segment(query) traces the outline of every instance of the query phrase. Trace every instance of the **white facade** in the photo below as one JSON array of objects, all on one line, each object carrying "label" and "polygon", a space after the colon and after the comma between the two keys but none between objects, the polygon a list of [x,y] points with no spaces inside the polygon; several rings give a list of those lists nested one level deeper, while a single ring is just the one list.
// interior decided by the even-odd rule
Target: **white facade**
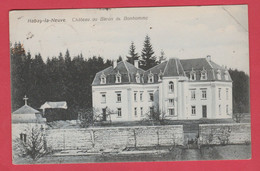
[{"label": "white facade", "polygon": [[[144,71],[126,62],[119,63],[98,73],[97,73],[92,85],[92,90],[93,106],[99,115],[104,115],[104,120],[119,121],[131,121],[140,120],[150,115],[150,111],[159,111],[167,119],[179,120],[207,118],[211,119],[232,118],[232,81],[226,69],[222,68],[210,61],[199,59],[191,64],[197,66],[198,63],[202,63],[200,67],[195,69],[191,68],[188,71],[187,66],[189,61],[181,61],[178,59],[170,59],[169,61],[152,68],[147,71]],[[119,82],[115,80],[118,74],[122,75]],[[202,74],[206,69],[208,69],[206,75]],[[124,66],[128,73],[124,73]],[[220,78],[217,74],[220,69]],[[206,64],[204,69],[203,63]],[[190,73],[195,75],[191,76]]]}]

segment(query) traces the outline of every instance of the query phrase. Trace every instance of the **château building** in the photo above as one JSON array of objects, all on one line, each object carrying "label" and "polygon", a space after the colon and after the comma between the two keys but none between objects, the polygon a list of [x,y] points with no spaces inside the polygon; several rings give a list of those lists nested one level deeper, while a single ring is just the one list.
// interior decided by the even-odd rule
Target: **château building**
[{"label": "ch\u00e2teau building", "polygon": [[232,118],[232,81],[228,70],[224,67],[222,67],[212,61],[210,55],[205,58],[178,60],[178,58],[172,58],[167,61],[164,61],[146,71],[139,68],[137,60],[133,65],[125,61],[118,62],[114,61],[113,65],[97,73],[92,84],[92,97],[94,109],[101,115],[103,120],[122,121],[130,121],[141,120],[146,117],[151,115],[155,112],[160,112],[165,119],[179,120],[207,118],[211,119]]}]

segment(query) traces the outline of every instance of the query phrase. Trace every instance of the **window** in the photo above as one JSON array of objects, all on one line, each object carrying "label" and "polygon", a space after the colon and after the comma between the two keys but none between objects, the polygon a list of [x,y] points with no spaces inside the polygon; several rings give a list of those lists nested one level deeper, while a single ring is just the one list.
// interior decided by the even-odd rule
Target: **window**
[{"label": "window", "polygon": [[117,102],[121,102],[121,94],[119,93],[117,93]]},{"label": "window", "polygon": [[174,90],[174,85],[172,81],[170,81],[169,84],[169,92],[171,92],[171,94]]},{"label": "window", "polygon": [[228,80],[229,78],[227,69],[224,74],[225,80]]},{"label": "window", "polygon": [[101,81],[101,84],[106,84],[106,77],[104,73],[102,73],[100,77]]},{"label": "window", "polygon": [[196,94],[195,90],[191,90],[191,100],[195,100],[196,98]]},{"label": "window", "polygon": [[136,78],[136,82],[139,83],[140,83],[140,75],[137,71]]},{"label": "window", "polygon": [[140,101],[143,101],[143,92],[140,92]]},{"label": "window", "polygon": [[202,99],[205,99],[203,100],[207,99],[207,90],[206,89],[201,91],[202,93]]},{"label": "window", "polygon": [[106,94],[102,93],[104,94],[101,94],[101,103],[106,103]]},{"label": "window", "polygon": [[219,88],[218,91],[219,100],[221,100],[221,88]]},{"label": "window", "polygon": [[121,75],[118,70],[118,73],[116,75],[116,83],[121,83]]},{"label": "window", "polygon": [[123,109],[119,108],[117,110],[118,117],[122,117],[122,110]]},{"label": "window", "polygon": [[174,99],[169,99],[169,106],[174,106]]},{"label": "window", "polygon": [[140,107],[140,113],[142,117],[143,115],[143,107]]},{"label": "window", "polygon": [[174,116],[175,115],[175,111],[173,107],[172,109],[169,109],[169,114],[170,116]]},{"label": "window", "polygon": [[151,72],[151,70],[148,76],[148,83],[153,83],[154,81],[154,76]]},{"label": "window", "polygon": [[221,80],[221,72],[218,68],[217,73],[217,79],[220,80]]},{"label": "window", "polygon": [[150,118],[152,116],[154,112],[154,108],[152,107],[150,107]]},{"label": "window", "polygon": [[134,96],[134,100],[136,103],[137,99],[137,93],[135,91]]},{"label": "window", "polygon": [[219,105],[219,115],[221,115],[221,105]]},{"label": "window", "polygon": [[196,106],[191,106],[191,113],[192,115],[196,115]]},{"label": "window", "polygon": [[201,80],[207,80],[207,72],[204,68],[203,66],[203,70],[201,72]]},{"label": "window", "polygon": [[196,80],[196,73],[193,69],[192,67],[192,71],[190,73],[190,80]]},{"label": "window", "polygon": [[137,116],[137,108],[135,106],[134,110],[134,114],[136,118]]},{"label": "window", "polygon": [[228,105],[226,105],[226,113],[228,116],[229,112]]},{"label": "window", "polygon": [[230,89],[226,88],[226,100],[230,99],[229,98],[229,90]]},{"label": "window", "polygon": [[154,101],[154,97],[153,93],[149,93],[149,101]]}]

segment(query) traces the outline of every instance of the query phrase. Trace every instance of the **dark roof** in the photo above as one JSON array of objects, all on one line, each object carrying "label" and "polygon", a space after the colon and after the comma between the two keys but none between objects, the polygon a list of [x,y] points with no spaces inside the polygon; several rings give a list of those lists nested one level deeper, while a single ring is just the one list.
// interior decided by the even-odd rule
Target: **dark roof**
[{"label": "dark roof", "polygon": [[144,70],[137,68],[133,65],[125,61],[120,61],[114,69],[112,66],[111,66],[97,73],[92,83],[92,85],[99,85],[101,80],[101,76],[103,73],[106,77],[106,85],[109,84],[115,84],[115,79],[117,74],[119,73],[121,76],[121,83],[117,83],[117,84],[136,83],[136,81],[135,76],[137,72],[141,75],[139,76],[142,77],[144,72]]},{"label": "dark roof", "polygon": [[12,113],[13,114],[32,114],[41,113],[39,111],[34,109],[31,107],[27,105],[25,105],[23,106]]},{"label": "dark roof", "polygon": [[[190,59],[180,60],[187,77],[190,77],[190,73],[191,71],[195,72],[196,76],[196,81],[215,81],[215,80],[221,81],[225,81],[227,82],[232,81],[232,80],[227,70],[214,62],[205,58],[199,58],[195,59]],[[207,80],[200,80],[201,75],[201,71],[205,71],[207,74]],[[217,74],[219,71],[221,75],[221,79],[219,80],[217,78]],[[225,80],[225,76],[224,78],[225,73],[228,74],[228,80]]]},{"label": "dark roof", "polygon": [[[106,85],[115,84],[116,73],[121,73],[121,84],[132,83],[136,83],[136,73],[139,72],[141,78],[140,83],[148,83],[148,76],[151,72],[154,76],[154,83],[158,83],[159,76],[161,73],[162,77],[181,76],[186,76],[189,78],[191,72],[195,72],[196,76],[196,81],[216,81],[214,80],[230,82],[232,81],[230,76],[226,68],[220,66],[212,61],[208,61],[206,58],[188,59],[181,60],[177,58],[170,58],[169,60],[161,63],[145,71],[139,68],[137,68],[133,65],[127,62],[123,61],[119,62],[115,68],[109,67],[97,73],[93,81],[92,85],[100,85],[101,78],[100,77],[103,73],[106,77]],[[202,71],[207,73],[207,80],[200,80]],[[219,71],[221,74],[221,79],[219,80],[217,78],[217,74]],[[224,74],[228,74],[228,80],[225,80]]]}]

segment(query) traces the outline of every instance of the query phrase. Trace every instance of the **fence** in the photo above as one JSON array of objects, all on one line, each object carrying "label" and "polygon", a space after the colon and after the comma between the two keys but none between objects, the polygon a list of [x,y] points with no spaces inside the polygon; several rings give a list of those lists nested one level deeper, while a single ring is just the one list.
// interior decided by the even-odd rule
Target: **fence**
[{"label": "fence", "polygon": [[83,149],[93,149],[91,148],[100,149],[112,149],[116,148],[137,147],[158,146],[162,146],[183,145],[184,141],[183,132],[183,125],[173,125],[169,126],[150,126],[128,127],[122,127],[100,128],[62,129],[57,129],[47,130],[46,132],[47,146],[55,150]]}]

